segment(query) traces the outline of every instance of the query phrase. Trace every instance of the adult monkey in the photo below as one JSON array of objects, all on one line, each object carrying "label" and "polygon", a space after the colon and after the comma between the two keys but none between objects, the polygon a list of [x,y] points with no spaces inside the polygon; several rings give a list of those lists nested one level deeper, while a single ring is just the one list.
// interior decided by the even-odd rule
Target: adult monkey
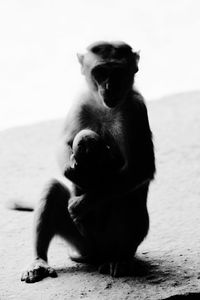
[{"label": "adult monkey", "polygon": [[87,91],[82,94],[69,113],[65,125],[61,155],[62,174],[73,182],[71,189],[57,180],[52,181],[47,192],[41,201],[36,214],[35,239],[35,258],[32,264],[22,275],[22,280],[28,282],[38,281],[47,276],[56,276],[56,272],[47,263],[47,252],[50,241],[55,234],[61,235],[74,248],[71,258],[77,261],[98,262],[100,272],[109,273],[113,276],[126,275],[130,261],[138,246],[148,233],[149,221],[146,204],[149,184],[154,177],[155,169],[154,152],[151,131],[149,125],[147,111],[142,97],[133,87],[135,74],[138,70],[139,54],[132,51],[130,46],[122,42],[98,42],[89,46],[85,55],[77,55],[87,82]]}]

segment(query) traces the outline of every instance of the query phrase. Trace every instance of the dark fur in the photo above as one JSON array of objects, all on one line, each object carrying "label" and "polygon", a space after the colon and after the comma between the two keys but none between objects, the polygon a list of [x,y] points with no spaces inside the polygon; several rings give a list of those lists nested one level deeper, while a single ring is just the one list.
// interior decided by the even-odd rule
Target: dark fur
[{"label": "dark fur", "polygon": [[[88,47],[88,51],[85,56],[79,55],[79,60],[88,84],[88,91],[80,97],[68,115],[64,131],[61,155],[61,163],[62,173],[73,182],[73,186],[71,190],[62,183],[56,180],[51,182],[48,189],[41,202],[36,214],[35,247],[35,260],[29,269],[23,273],[22,280],[33,282],[40,280],[46,276],[56,276],[55,271],[47,265],[47,252],[50,241],[55,234],[61,235],[73,246],[76,254],[71,256],[75,260],[80,261],[99,262],[101,271],[105,272],[109,271],[111,275],[116,276],[127,272],[122,267],[124,261],[129,261],[148,232],[149,220],[146,204],[149,184],[154,177],[155,169],[154,152],[151,132],[148,120],[147,110],[142,97],[133,87],[135,73],[137,72],[139,55],[131,50],[130,46],[121,42],[110,43],[100,42]],[[78,135],[84,129],[92,130],[82,134]],[[75,146],[73,143],[76,136],[78,141]]]}]

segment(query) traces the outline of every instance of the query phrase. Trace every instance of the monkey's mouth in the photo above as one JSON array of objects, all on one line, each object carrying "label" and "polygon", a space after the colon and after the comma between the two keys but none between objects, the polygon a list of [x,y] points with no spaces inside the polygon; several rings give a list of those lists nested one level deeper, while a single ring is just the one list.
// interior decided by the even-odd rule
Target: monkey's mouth
[{"label": "monkey's mouth", "polygon": [[103,101],[104,105],[110,108],[113,108],[117,106],[118,102],[116,99],[117,98],[105,98],[104,96]]},{"label": "monkey's mouth", "polygon": [[100,91],[100,94],[99,92],[101,99],[102,97],[102,101],[105,106],[111,108],[115,107],[119,102],[119,98],[118,95],[113,95],[113,93],[106,92],[104,91]]},{"label": "monkey's mouth", "polygon": [[114,108],[114,107],[118,106],[118,105],[121,101],[121,97],[118,95],[103,94],[102,96],[101,94],[102,100],[104,105],[110,108]]}]

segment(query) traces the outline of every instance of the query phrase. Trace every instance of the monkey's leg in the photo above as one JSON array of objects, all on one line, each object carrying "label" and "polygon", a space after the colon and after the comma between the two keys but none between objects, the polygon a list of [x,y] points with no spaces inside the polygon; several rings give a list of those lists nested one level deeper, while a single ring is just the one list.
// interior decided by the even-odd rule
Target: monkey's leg
[{"label": "monkey's leg", "polygon": [[47,276],[56,277],[57,275],[54,269],[49,266],[47,262],[47,253],[50,242],[54,235],[57,234],[61,235],[63,237],[77,249],[82,255],[85,248],[86,249],[85,241],[78,231],[73,222],[70,216],[67,208],[68,206],[68,201],[70,197],[70,193],[66,187],[58,181],[54,180],[51,184],[49,189],[45,196],[42,199],[39,207],[36,212],[35,221],[35,240],[34,242],[35,258],[32,264],[22,274],[21,280],[28,283],[32,283],[40,280]]},{"label": "monkey's leg", "polygon": [[147,235],[149,226],[149,217],[147,208],[146,204],[148,191],[148,185],[145,185],[129,194],[121,198],[124,200],[124,205],[119,205],[113,213],[113,217],[112,224],[115,224],[115,228],[112,228],[113,236],[116,235],[117,244],[111,244],[109,248],[110,250],[110,256],[99,267],[99,272],[105,274],[109,274],[114,277],[129,276],[133,275],[135,271],[135,263],[134,256],[138,247]]}]

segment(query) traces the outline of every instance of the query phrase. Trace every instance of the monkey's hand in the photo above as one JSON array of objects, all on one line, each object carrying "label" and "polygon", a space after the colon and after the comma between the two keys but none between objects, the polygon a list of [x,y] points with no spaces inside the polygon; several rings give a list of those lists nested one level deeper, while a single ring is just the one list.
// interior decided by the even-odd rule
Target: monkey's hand
[{"label": "monkey's hand", "polygon": [[70,180],[76,185],[80,188],[83,189],[88,188],[86,187],[90,186],[91,180],[92,172],[89,168],[89,165],[88,167],[76,161],[75,157],[73,153],[70,157],[69,165],[67,167],[64,172],[65,177],[66,177]]},{"label": "monkey's hand", "polygon": [[80,196],[75,196],[70,198],[68,204],[68,210],[71,218],[74,223],[78,229],[80,233],[84,236],[88,236],[88,233],[85,226],[91,218],[91,216],[93,220],[95,213],[96,215],[96,211],[99,211],[99,207],[101,210],[101,201],[99,201],[90,195],[86,194],[84,194]]},{"label": "monkey's hand", "polygon": [[84,217],[90,209],[90,206],[88,197],[84,194],[80,196],[75,196],[70,198],[68,204],[68,210],[70,215],[72,219],[76,224],[80,222]]}]

